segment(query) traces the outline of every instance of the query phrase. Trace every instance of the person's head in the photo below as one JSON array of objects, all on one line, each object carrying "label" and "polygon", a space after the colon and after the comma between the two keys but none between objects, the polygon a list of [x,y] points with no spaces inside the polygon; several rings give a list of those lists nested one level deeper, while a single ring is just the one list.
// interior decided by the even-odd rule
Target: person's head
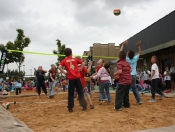
[{"label": "person's head", "polygon": [[168,71],[169,69],[169,67],[167,67],[166,66],[165,71]]},{"label": "person's head", "polygon": [[152,56],[151,61],[152,63],[156,63],[157,61],[157,56]]},{"label": "person's head", "polygon": [[126,53],[124,51],[120,51],[119,54],[119,58],[122,59],[126,59]]},{"label": "person's head", "polygon": [[104,63],[104,67],[107,71],[108,69],[108,73],[109,71],[110,64],[108,63]]},{"label": "person's head", "polygon": [[55,69],[56,67],[53,63],[51,66],[52,69]]},{"label": "person's head", "polygon": [[38,70],[42,70],[42,66],[40,66],[39,65]]},{"label": "person's head", "polygon": [[19,79],[18,77],[17,82],[20,83],[20,78]]},{"label": "person's head", "polygon": [[103,65],[104,64],[104,60],[102,59],[98,59],[100,60],[96,63],[99,65]]},{"label": "person's head", "polygon": [[65,56],[67,57],[72,55],[72,49],[68,48],[67,47],[64,51]]},{"label": "person's head", "polygon": [[132,60],[135,54],[132,50],[129,50],[127,54],[127,56],[128,56],[130,60]]},{"label": "person's head", "polygon": [[76,56],[75,58],[80,59],[78,60],[82,60],[81,56]]}]

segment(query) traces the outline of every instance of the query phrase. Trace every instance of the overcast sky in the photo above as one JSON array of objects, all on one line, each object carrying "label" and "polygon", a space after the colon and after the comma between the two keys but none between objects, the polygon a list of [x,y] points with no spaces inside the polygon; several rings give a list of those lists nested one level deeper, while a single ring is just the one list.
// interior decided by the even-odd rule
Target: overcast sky
[{"label": "overcast sky", "polygon": [[[88,48],[94,44],[92,43],[114,43],[118,45],[122,42],[153,23],[168,14],[174,10],[175,0],[115,0],[0,0],[0,43],[6,44],[9,41],[14,41],[17,35],[16,29],[20,28],[24,30],[25,35],[31,39],[31,43],[28,48],[24,50],[31,51],[52,53],[52,50],[57,48],[55,39],[60,39],[62,43],[69,47],[73,49],[73,53],[77,55],[82,55],[83,51],[90,49]],[[26,58],[24,64],[26,73],[30,76],[30,69],[42,65],[44,69],[48,70],[51,64],[56,62],[56,57],[52,56],[42,56],[25,54]],[[112,11],[116,8],[121,9],[121,16],[114,16]],[[17,69],[16,64],[10,64],[8,69]]]}]

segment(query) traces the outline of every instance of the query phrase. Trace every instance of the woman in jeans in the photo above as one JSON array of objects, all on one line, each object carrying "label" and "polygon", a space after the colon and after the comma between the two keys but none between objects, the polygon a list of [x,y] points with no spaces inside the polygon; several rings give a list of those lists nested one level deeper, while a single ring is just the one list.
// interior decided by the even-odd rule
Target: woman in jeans
[{"label": "woman in jeans", "polygon": [[110,84],[109,75],[109,70],[108,70],[110,66],[109,63],[105,63],[104,66],[105,67],[100,68],[100,69],[96,75],[91,78],[95,79],[100,77],[100,106],[104,101],[105,99],[103,95],[104,95],[104,89],[106,92],[106,94],[108,98],[108,105],[111,101],[111,99],[109,91]]}]

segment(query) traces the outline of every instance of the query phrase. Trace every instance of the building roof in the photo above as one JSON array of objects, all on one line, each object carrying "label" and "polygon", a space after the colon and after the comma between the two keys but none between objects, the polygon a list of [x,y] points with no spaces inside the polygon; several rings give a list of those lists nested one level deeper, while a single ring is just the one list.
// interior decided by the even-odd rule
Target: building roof
[{"label": "building roof", "polygon": [[146,54],[155,51],[165,48],[169,47],[170,46],[175,45],[174,41],[175,39],[175,11],[174,11],[170,13],[156,22],[146,28],[128,39],[129,43],[126,47],[125,50],[125,51],[132,50],[137,53],[136,42],[139,40],[143,41],[142,42],[141,46],[143,51],[143,54]]}]

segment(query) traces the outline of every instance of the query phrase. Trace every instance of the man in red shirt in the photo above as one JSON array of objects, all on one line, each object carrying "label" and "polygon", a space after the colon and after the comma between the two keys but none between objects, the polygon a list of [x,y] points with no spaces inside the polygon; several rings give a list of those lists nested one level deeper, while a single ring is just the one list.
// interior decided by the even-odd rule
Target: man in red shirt
[{"label": "man in red shirt", "polygon": [[[80,77],[81,83],[83,87],[83,90],[84,94],[87,98],[90,104],[90,108],[93,109],[94,109],[94,107],[92,103],[92,100],[89,93],[90,92],[87,87],[87,84],[85,80],[85,75],[89,73],[91,69],[92,64],[92,60],[90,63],[89,61],[89,65],[87,70],[84,66],[83,68],[80,72]],[[80,60],[82,60],[81,57],[77,56],[76,58]],[[82,65],[79,65],[79,69],[81,66]]]},{"label": "man in red shirt", "polygon": [[54,97],[54,90],[56,83],[55,78],[56,80],[56,71],[54,63],[53,65],[52,63],[51,68],[49,71],[49,97],[50,99]]},{"label": "man in red shirt", "polygon": [[[77,59],[72,57],[72,50],[70,48],[66,48],[64,51],[64,53],[66,56],[66,58],[62,60],[58,68],[59,68],[59,69],[62,73],[66,75],[69,81],[68,92],[68,106],[69,112],[73,112],[74,102],[74,90],[76,87],[78,94],[79,98],[79,102],[85,112],[87,104],[84,98],[82,85],[80,79],[80,75],[79,71],[81,71],[85,65],[81,60]],[[80,68],[78,68],[78,64],[82,64]],[[62,68],[64,66],[66,70],[65,72]]]},{"label": "man in red shirt", "polygon": [[115,109],[118,110],[122,110],[122,104],[123,102],[123,107],[129,108],[130,107],[129,98],[129,89],[131,85],[132,81],[132,76],[130,74],[132,70],[129,64],[126,60],[126,53],[124,51],[120,51],[119,54],[119,59],[117,63],[117,72],[113,74],[115,75],[113,76],[119,76],[119,82],[117,87],[117,91],[115,97],[116,95],[115,100]]}]

